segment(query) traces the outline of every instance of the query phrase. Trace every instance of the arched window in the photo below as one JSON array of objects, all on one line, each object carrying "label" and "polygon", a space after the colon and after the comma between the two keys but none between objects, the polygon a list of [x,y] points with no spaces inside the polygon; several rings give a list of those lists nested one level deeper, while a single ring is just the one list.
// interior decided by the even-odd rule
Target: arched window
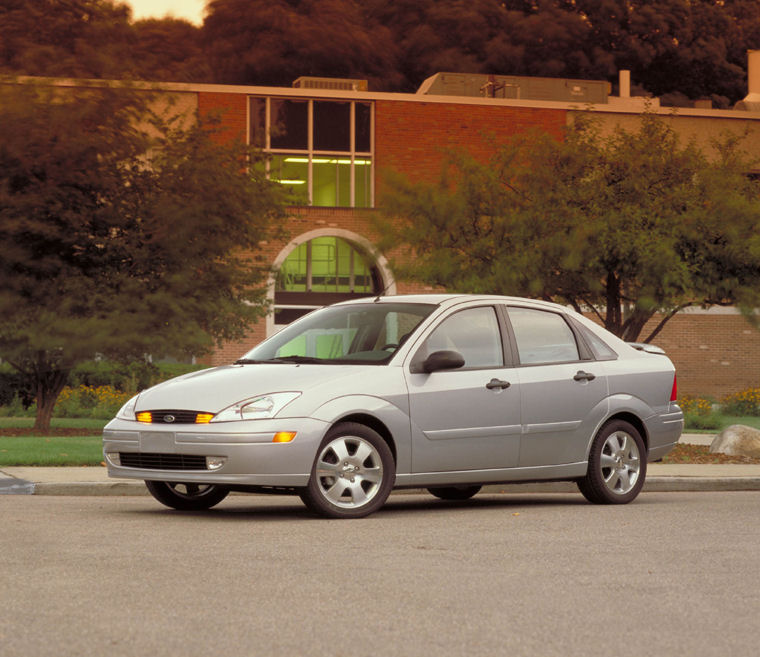
[{"label": "arched window", "polygon": [[275,325],[286,325],[315,308],[343,300],[377,295],[383,290],[382,279],[378,270],[370,260],[352,244],[336,235],[315,238],[297,246],[283,262],[278,271],[275,286]]}]

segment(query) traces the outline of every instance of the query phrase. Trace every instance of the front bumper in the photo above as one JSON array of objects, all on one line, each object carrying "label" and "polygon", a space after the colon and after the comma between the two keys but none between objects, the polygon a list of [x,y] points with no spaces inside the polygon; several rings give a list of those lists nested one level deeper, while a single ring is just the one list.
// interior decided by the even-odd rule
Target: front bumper
[{"label": "front bumper", "polygon": [[[103,452],[110,477],[163,481],[209,483],[222,485],[299,487],[307,484],[317,450],[328,427],[327,423],[310,418],[259,420],[200,425],[175,425],[169,426],[114,419],[103,430]],[[114,454],[186,455],[190,457],[218,457],[225,461],[218,469],[161,469],[157,467],[127,467],[120,465]],[[297,432],[292,442],[282,443],[271,442],[277,432]]]}]

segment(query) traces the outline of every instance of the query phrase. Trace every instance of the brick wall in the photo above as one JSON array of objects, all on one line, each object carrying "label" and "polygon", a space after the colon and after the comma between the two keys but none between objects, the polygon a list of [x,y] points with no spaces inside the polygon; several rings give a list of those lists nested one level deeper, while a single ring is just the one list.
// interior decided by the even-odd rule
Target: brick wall
[{"label": "brick wall", "polygon": [[487,160],[493,153],[495,146],[510,136],[534,129],[540,129],[559,138],[563,133],[567,118],[566,110],[528,109],[486,105],[427,103],[423,102],[377,101],[375,105],[375,158],[381,177],[384,169],[391,169],[404,174],[415,180],[432,182],[439,177],[447,149],[464,147],[480,160]]},{"label": "brick wall", "polygon": [[220,117],[222,130],[215,137],[222,142],[235,139],[245,142],[247,138],[247,95],[242,94],[216,93],[198,92],[198,109],[201,116]]},{"label": "brick wall", "polygon": [[[715,398],[752,387],[760,387],[760,331],[752,326],[740,314],[711,314],[682,313],[670,320],[660,334],[652,342],[664,348],[676,367],[678,378],[679,395],[711,396]],[[642,331],[643,336],[660,321],[656,318]]]}]

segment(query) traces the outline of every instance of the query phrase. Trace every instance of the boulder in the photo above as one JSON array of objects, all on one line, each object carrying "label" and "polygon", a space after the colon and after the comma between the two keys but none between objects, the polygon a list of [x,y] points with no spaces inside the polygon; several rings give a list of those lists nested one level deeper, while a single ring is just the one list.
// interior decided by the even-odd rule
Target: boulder
[{"label": "boulder", "polygon": [[743,425],[733,425],[728,427],[715,437],[710,446],[709,452],[713,453],[721,453],[729,455],[760,458],[760,430]]}]

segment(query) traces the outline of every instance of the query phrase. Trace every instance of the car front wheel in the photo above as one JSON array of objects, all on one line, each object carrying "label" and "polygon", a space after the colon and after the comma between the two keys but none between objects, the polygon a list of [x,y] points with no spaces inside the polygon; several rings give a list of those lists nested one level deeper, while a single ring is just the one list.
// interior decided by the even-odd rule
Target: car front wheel
[{"label": "car front wheel", "polygon": [[300,497],[309,509],[323,516],[334,518],[360,518],[375,512],[384,504],[395,482],[395,463],[389,446],[377,432],[362,424],[347,422],[336,425],[327,433],[320,446],[312,468],[308,486],[300,492]]},{"label": "car front wheel", "polygon": [[227,489],[215,485],[205,484],[170,482],[153,481],[145,480],[146,486],[153,497],[166,506],[179,510],[207,510],[220,502],[230,493]]},{"label": "car front wheel", "polygon": [[647,464],[645,444],[637,429],[629,423],[621,420],[614,420],[603,426],[593,441],[589,456],[588,470],[586,476],[577,482],[581,492],[590,502],[600,504],[624,504],[636,499],[644,484]]}]

